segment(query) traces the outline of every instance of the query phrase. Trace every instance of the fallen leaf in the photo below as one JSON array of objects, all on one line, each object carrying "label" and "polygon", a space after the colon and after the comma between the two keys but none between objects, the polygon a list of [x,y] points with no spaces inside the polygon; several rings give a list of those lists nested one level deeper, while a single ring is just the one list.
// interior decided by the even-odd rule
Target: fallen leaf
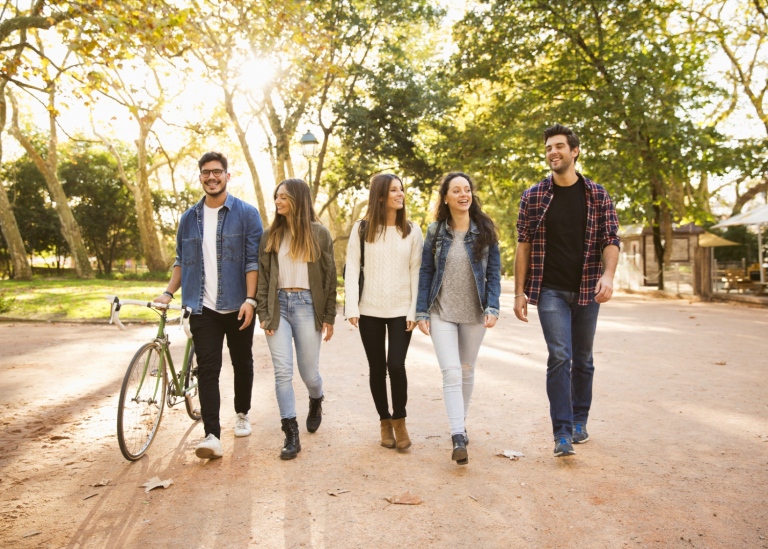
[{"label": "fallen leaf", "polygon": [[473,497],[475,496],[469,495],[468,497],[475,501],[477,501],[477,498]]},{"label": "fallen leaf", "polygon": [[336,489],[334,490],[327,490],[329,491],[327,493],[331,496],[337,496],[341,494],[348,493],[350,492],[350,490],[344,489]]},{"label": "fallen leaf", "polygon": [[726,365],[726,361],[720,361],[718,362],[713,363],[716,365]]},{"label": "fallen leaf", "polygon": [[93,493],[83,498],[83,500],[85,500],[89,499],[98,495],[98,493]]},{"label": "fallen leaf", "polygon": [[68,439],[71,437],[59,435],[55,435],[50,437],[49,436],[49,440],[54,441]]},{"label": "fallen leaf", "polygon": [[145,493],[146,493],[156,488],[160,487],[165,488],[169,487],[172,483],[172,479],[163,480],[161,481],[158,477],[154,477],[141,486],[145,488]]},{"label": "fallen leaf", "polygon": [[422,503],[422,499],[419,497],[410,493],[411,492],[407,491],[399,496],[385,498],[388,502],[392,504],[413,505],[417,505]]},{"label": "fallen leaf", "polygon": [[109,483],[111,479],[103,479],[98,482],[90,486],[95,487],[107,486]]},{"label": "fallen leaf", "polygon": [[521,457],[524,457],[524,453],[512,450],[504,450],[506,451],[496,454],[496,455],[500,457],[506,457],[514,461]]},{"label": "fallen leaf", "polygon": [[41,531],[31,531],[21,536],[24,538],[32,537],[38,535],[42,533]]}]

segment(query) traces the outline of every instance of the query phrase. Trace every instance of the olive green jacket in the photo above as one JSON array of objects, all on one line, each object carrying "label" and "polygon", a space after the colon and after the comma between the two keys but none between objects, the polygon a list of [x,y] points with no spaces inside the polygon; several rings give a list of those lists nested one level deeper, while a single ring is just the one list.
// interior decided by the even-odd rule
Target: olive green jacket
[{"label": "olive green jacket", "polygon": [[[337,280],[332,237],[328,229],[316,221],[312,226],[313,235],[319,246],[321,254],[318,261],[308,263],[308,277],[315,313],[315,322],[318,332],[322,329],[323,323],[334,325],[336,314]],[[273,330],[279,328],[280,316],[280,307],[278,293],[279,265],[277,252],[266,252],[265,248],[269,237],[269,229],[265,229],[259,248],[259,273],[256,311],[260,322],[264,322],[264,330]]]}]

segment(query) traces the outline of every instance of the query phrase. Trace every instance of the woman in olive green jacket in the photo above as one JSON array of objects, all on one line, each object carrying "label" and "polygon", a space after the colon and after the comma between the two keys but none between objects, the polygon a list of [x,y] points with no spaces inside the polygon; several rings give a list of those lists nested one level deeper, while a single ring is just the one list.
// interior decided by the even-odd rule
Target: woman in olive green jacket
[{"label": "woman in olive green jacket", "polygon": [[322,379],[319,373],[319,355],[322,336],[328,341],[332,338],[336,311],[336,274],[332,239],[328,229],[318,222],[312,206],[309,186],[302,179],[286,179],[279,184],[274,194],[276,214],[271,226],[262,236],[259,253],[259,272],[257,308],[261,328],[265,330],[274,368],[277,397],[285,439],[280,459],[293,459],[301,451],[293,387],[293,345],[295,344],[299,373],[309,392],[309,411],[306,423],[309,433],[315,432],[321,424],[323,392]]}]

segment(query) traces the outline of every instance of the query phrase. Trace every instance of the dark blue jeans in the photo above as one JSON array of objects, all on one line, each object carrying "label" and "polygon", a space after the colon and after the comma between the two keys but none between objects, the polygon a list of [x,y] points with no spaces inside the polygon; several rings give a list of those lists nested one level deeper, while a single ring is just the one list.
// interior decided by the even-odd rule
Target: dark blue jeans
[{"label": "dark blue jeans", "polygon": [[538,312],[549,354],[547,364],[547,392],[550,403],[550,412],[555,440],[562,438],[572,439],[573,423],[586,423],[592,400],[592,386],[594,370],[592,348],[600,304],[593,302],[585,306],[578,305],[578,293],[546,288],[542,288],[537,307]]},{"label": "dark blue jeans", "polygon": [[198,366],[198,386],[202,418],[206,435],[211,434],[220,439],[220,402],[219,379],[222,366],[223,343],[226,338],[234,371],[234,402],[235,412],[247,414],[251,406],[251,399],[253,380],[252,344],[256,317],[249,327],[241,331],[239,329],[242,324],[237,318],[238,312],[222,314],[204,307],[201,314],[191,316],[190,323]]}]

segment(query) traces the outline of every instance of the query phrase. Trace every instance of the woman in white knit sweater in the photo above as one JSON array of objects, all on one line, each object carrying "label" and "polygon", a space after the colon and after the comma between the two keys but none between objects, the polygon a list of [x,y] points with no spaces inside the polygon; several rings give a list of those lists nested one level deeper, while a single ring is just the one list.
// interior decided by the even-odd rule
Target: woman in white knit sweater
[{"label": "woman in white knit sweater", "polygon": [[[407,383],[405,360],[413,330],[416,326],[415,316],[419,274],[423,241],[420,228],[407,220],[403,184],[397,176],[389,174],[378,174],[371,178],[368,210],[363,220],[354,224],[347,250],[345,291],[346,295],[346,315],[351,324],[359,329],[369,364],[370,389],[380,420],[382,446],[402,450],[410,447],[411,443],[405,424],[407,396]],[[361,240],[365,241],[362,250],[364,280],[361,294],[358,281],[361,261]],[[389,411],[386,381],[389,372],[392,400],[392,412]]]}]

